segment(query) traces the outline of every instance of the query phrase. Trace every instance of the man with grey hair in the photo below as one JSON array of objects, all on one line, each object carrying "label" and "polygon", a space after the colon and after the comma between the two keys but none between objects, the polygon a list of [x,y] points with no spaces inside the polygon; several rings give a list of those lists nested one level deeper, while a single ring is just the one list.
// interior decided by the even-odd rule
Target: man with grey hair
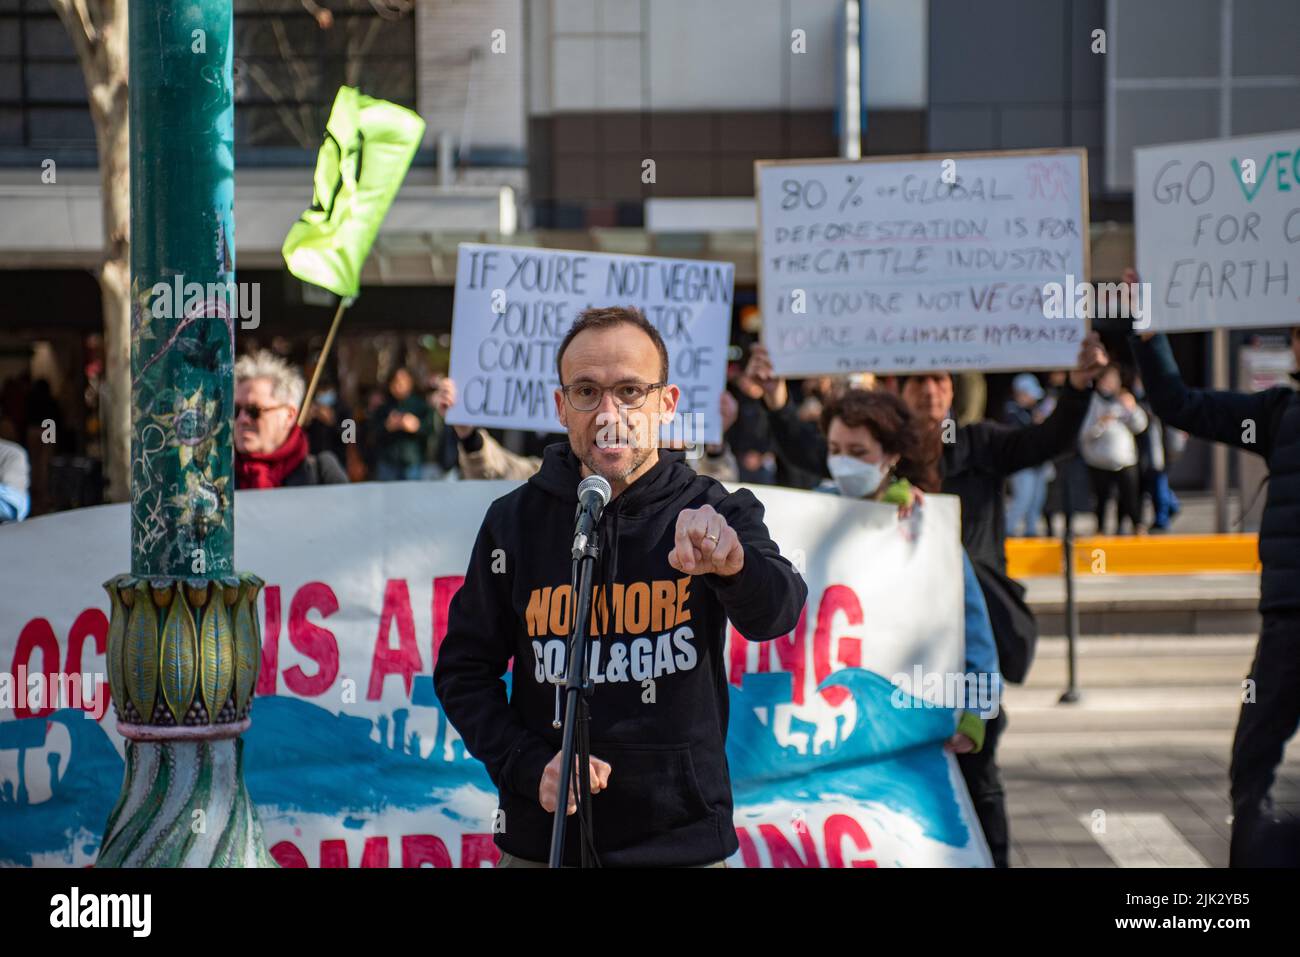
[{"label": "man with grey hair", "polygon": [[265,350],[252,355],[242,356],[235,365],[235,482],[237,488],[271,488],[287,486],[347,483],[347,475],[337,458],[329,452],[310,455],[306,434],[296,423],[305,390],[302,377],[280,358]]}]

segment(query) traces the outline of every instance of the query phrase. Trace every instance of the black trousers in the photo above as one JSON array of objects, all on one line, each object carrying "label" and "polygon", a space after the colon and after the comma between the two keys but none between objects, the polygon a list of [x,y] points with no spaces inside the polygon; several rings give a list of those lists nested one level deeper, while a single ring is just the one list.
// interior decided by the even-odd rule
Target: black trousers
[{"label": "black trousers", "polygon": [[1291,815],[1279,816],[1274,810],[1270,792],[1287,742],[1300,726],[1300,611],[1264,613],[1261,632],[1250,674],[1254,692],[1253,703],[1248,694],[1243,702],[1233,744],[1230,774],[1233,815],[1230,852],[1230,867],[1276,866],[1300,867],[1300,821]]},{"label": "black trousers", "polygon": [[986,722],[984,745],[979,752],[958,755],[957,760],[992,855],[994,867],[1009,868],[1009,833],[1004,788],[996,761],[997,744],[1006,724],[1006,711],[1000,708],[998,715]]},{"label": "black trousers", "polygon": [[1134,465],[1113,472],[1089,466],[1088,470],[1095,501],[1098,534],[1104,534],[1105,518],[1113,491],[1117,496],[1117,509],[1115,529],[1117,534],[1121,531],[1123,519],[1127,517],[1135,530],[1141,522],[1142,508],[1140,473],[1138,466]]}]

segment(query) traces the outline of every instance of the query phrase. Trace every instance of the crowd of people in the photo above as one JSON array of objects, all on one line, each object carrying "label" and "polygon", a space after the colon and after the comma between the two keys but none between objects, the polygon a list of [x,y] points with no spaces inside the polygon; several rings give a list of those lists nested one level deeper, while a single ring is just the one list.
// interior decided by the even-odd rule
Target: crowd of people
[{"label": "crowd of people", "polygon": [[[683,461],[697,474],[723,480],[784,485],[897,504],[903,515],[928,493],[949,493],[961,499],[967,668],[1022,682],[1032,659],[1038,630],[1021,585],[1007,575],[1005,540],[1012,535],[1038,535],[1055,514],[1084,511],[1090,498],[1099,532],[1107,529],[1111,500],[1115,501],[1114,531],[1139,534],[1166,529],[1180,507],[1167,482],[1166,465],[1190,434],[1264,454],[1273,475],[1261,527],[1263,629],[1251,675],[1258,696],[1242,711],[1232,755],[1233,863],[1268,857],[1270,844],[1255,825],[1271,819],[1269,791],[1286,742],[1300,723],[1300,658],[1294,640],[1300,621],[1300,533],[1300,399],[1286,387],[1250,394],[1191,389],[1185,387],[1164,336],[1131,336],[1132,367],[1127,373],[1092,332],[1082,344],[1075,369],[1048,375],[1046,386],[1032,372],[1016,375],[1000,422],[982,415],[983,385],[942,370],[899,376],[823,377],[791,383],[776,374],[766,349],[755,342],[742,362],[732,364],[719,404],[723,442],[689,450]],[[391,371],[384,386],[365,390],[364,409],[355,415],[332,384],[320,388],[300,426],[306,379],[293,365],[267,350],[239,357],[235,370],[235,484],[242,489],[417,479],[528,479],[546,468],[543,451],[557,436],[507,433],[445,422],[457,402],[457,384],[445,375],[421,376],[402,366]],[[1009,848],[1005,795],[997,763],[997,745],[1008,718],[1002,708],[987,720],[967,714],[950,741],[996,864],[1007,867]],[[21,521],[30,509],[27,454],[6,418],[0,443],[0,521]],[[1290,338],[1300,368],[1300,326]]]},{"label": "crowd of people", "polygon": [[[235,438],[237,487],[252,488],[354,481],[430,480],[444,478],[524,478],[533,471],[554,434],[447,426],[444,418],[456,401],[456,383],[446,374],[396,366],[383,383],[362,387],[352,402],[327,378],[315,394],[301,429],[296,425],[313,365],[302,371],[290,360],[265,350],[240,357],[236,371]],[[1052,534],[1054,516],[1094,512],[1099,533],[1107,528],[1107,512],[1115,499],[1115,533],[1165,531],[1181,507],[1167,480],[1167,468],[1186,445],[1186,432],[1165,428],[1146,402],[1139,375],[1113,367],[1099,386],[1074,446],[1064,457],[1032,466],[1007,476],[1004,510],[1007,536]],[[730,367],[718,410],[724,442],[704,447],[688,459],[699,471],[722,480],[810,489],[823,479],[824,467],[810,468],[795,426],[814,427],[826,406],[855,388],[899,393],[900,377],[864,374],[775,382],[765,377],[770,364],[763,346],[754,343]],[[11,379],[0,418],[0,522],[14,522],[59,505],[48,500],[50,446],[26,422],[64,421],[46,383],[38,380],[20,393]],[[1023,427],[1047,420],[1055,407],[1067,373],[1050,373],[1045,387],[1034,373],[1017,374],[999,422]],[[983,376],[967,373],[947,378],[953,419],[963,425],[986,418]],[[60,449],[68,446],[67,429],[61,429]]]},{"label": "crowd of people", "polygon": [[[1098,532],[1106,531],[1113,499],[1115,533],[1164,531],[1179,510],[1165,468],[1190,433],[1240,445],[1238,411],[1271,416],[1267,442],[1284,435],[1280,410],[1246,408],[1255,397],[1186,389],[1164,339],[1133,338],[1130,371],[1108,356],[1095,332],[1084,342],[1075,370],[1049,374],[1046,387],[1033,372],[1016,375],[1000,422],[983,416],[984,388],[948,371],[896,376],[823,377],[791,383],[776,375],[764,346],[752,344],[744,362],[732,365],[719,407],[724,440],[686,458],[695,471],[723,480],[786,485],[896,503],[904,510],[925,491],[951,493],[961,498],[968,668],[1015,682],[1025,679],[1038,631],[1021,586],[1006,574],[1006,537],[1051,531],[1053,515],[1094,510]],[[446,376],[429,376],[418,393],[412,371],[400,367],[389,376],[386,389],[370,391],[352,447],[337,445],[338,425],[347,416],[332,388],[316,397],[305,432],[294,423],[303,398],[302,377],[270,354],[242,358],[237,371],[237,481],[240,487],[346,481],[349,477],[400,480],[434,477],[528,479],[542,467],[545,435],[516,436],[444,422],[457,400],[456,383]],[[1256,824],[1271,814],[1269,791],[1285,743],[1300,720],[1296,696],[1281,686],[1295,678],[1299,658],[1282,637],[1298,614],[1295,581],[1266,561],[1265,578],[1274,581],[1252,680],[1266,682],[1265,707],[1243,708],[1233,759],[1233,862],[1267,858]],[[1008,866],[1009,830],[996,748],[1008,718],[1001,707],[987,721],[968,714],[947,746],[955,752],[996,866]],[[1264,517],[1273,527],[1272,550],[1280,549],[1278,505]],[[1272,562],[1293,566],[1300,548]],[[1299,327],[1291,336],[1300,367]]]},{"label": "crowd of people", "polygon": [[[445,417],[457,401],[456,381],[441,372],[423,375],[403,366],[393,369],[384,385],[363,388],[358,415],[333,384],[325,384],[314,397],[301,436],[291,426],[303,401],[304,378],[286,361],[264,352],[241,360],[237,380],[258,380],[258,396],[274,389],[274,408],[267,397],[240,411],[248,400],[236,399],[236,450],[240,461],[284,444],[296,463],[305,459],[299,444],[326,466],[318,473],[309,461],[306,473],[285,473],[286,484],[302,484],[309,474],[318,482],[420,480],[444,478],[525,478],[535,470],[553,434],[446,425]],[[1094,513],[1097,533],[1136,534],[1166,531],[1181,508],[1167,478],[1167,468],[1186,445],[1187,433],[1164,427],[1147,402],[1137,371],[1112,364],[1098,385],[1075,437],[1057,456],[1008,474],[1000,497],[1006,536],[1053,535],[1056,517]],[[806,443],[827,405],[858,389],[900,394],[906,377],[869,375],[827,376],[787,382],[770,377],[770,359],[762,345],[752,344],[741,361],[731,363],[719,406],[724,442],[702,448],[688,459],[699,471],[721,480],[811,489],[824,479],[825,467],[811,464],[817,446]],[[986,415],[983,379],[977,373],[923,378],[937,414],[963,426],[987,419],[1024,428],[1050,419],[1064,388],[1067,372],[1048,373],[1045,386],[1033,372],[1015,375],[1001,416]],[[240,487],[267,487],[250,473],[237,479]],[[263,406],[271,409],[270,421],[260,425],[255,417]]]},{"label": "crowd of people", "polygon": [[[1060,384],[1052,412],[1027,425],[1005,425],[981,419],[959,425],[952,419],[956,380],[944,371],[878,380],[861,376],[850,382],[826,377],[801,384],[797,398],[789,383],[774,374],[766,349],[755,343],[744,366],[735,368],[720,404],[724,442],[685,459],[697,472],[721,479],[787,483],[806,488],[821,486],[855,498],[876,497],[910,507],[912,490],[957,494],[962,500],[962,537],[966,574],[968,667],[1023,681],[1037,632],[1021,586],[1006,574],[1005,543],[1008,527],[1004,493],[1010,475],[1040,468],[1073,449],[1102,396],[1092,392],[1093,380],[1113,372],[1099,338],[1091,333],[1080,350],[1078,367]],[[445,377],[429,380],[426,394],[417,396],[410,371],[398,368],[389,378],[386,396],[372,396],[358,432],[358,443],[373,462],[375,480],[421,479],[431,449],[438,455],[454,440],[456,472],[461,478],[528,478],[542,467],[542,457],[507,449],[488,430],[463,426],[439,427],[456,401],[456,383]],[[321,446],[314,450],[296,420],[303,398],[302,377],[271,354],[241,358],[236,368],[236,487],[266,487],[347,480],[333,450]],[[985,721],[970,715],[949,745],[955,751],[996,865],[1008,866],[1009,843],[1004,791],[996,761],[997,743],[1006,722],[1004,710]]]}]

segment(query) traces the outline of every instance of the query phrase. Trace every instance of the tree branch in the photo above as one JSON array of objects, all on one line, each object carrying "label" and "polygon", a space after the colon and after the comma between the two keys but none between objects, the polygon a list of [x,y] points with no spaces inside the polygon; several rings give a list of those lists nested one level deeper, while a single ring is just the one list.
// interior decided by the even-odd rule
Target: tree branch
[{"label": "tree branch", "polygon": [[262,91],[270,97],[275,104],[275,108],[286,128],[304,148],[309,149],[313,145],[310,133],[303,126],[299,117],[295,116],[294,111],[284,104],[282,99],[277,98],[278,89],[264,69],[250,61],[247,68],[249,75]]},{"label": "tree branch", "polygon": [[77,0],[77,5],[81,9],[74,9],[74,0],[48,0],[64,25],[74,45],[83,69],[89,81],[93,71],[97,71],[95,60],[95,42],[91,38],[91,25],[83,18],[84,4]]},{"label": "tree branch", "polygon": [[[273,18],[271,24],[281,58],[289,68],[296,81],[295,98],[298,107],[299,121],[304,129],[311,127],[313,118],[309,105],[305,102],[309,89],[311,79],[299,58],[293,56],[291,47],[284,29],[284,22],[279,18]],[[304,148],[310,148],[311,143],[305,141]]]},{"label": "tree branch", "polygon": [[366,35],[360,44],[356,44],[357,37],[355,31],[349,31],[348,44],[348,53],[345,67],[347,84],[351,86],[358,86],[358,75],[361,67],[360,58],[365,56],[373,44],[382,21],[381,17],[380,19],[371,20],[367,27]]},{"label": "tree branch", "polygon": [[371,6],[380,17],[386,20],[398,20],[410,13],[413,7],[413,0],[370,0]]},{"label": "tree branch", "polygon": [[329,29],[333,24],[334,20],[332,12],[327,8],[315,2],[315,0],[301,0],[303,8],[314,18],[321,29]]},{"label": "tree branch", "polygon": [[73,8],[84,29],[88,42],[93,46],[98,45],[100,34],[99,26],[96,22],[85,0],[73,0]]}]

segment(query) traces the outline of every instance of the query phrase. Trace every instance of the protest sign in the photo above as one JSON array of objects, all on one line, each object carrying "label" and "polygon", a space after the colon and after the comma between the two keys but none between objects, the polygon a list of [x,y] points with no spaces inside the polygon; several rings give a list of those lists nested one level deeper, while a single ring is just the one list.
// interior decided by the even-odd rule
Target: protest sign
[{"label": "protest sign", "polygon": [[1152,297],[1150,322],[1142,327],[1162,331],[1191,331],[1215,328],[1293,325],[1300,322],[1300,130],[1228,139],[1155,146],[1135,150],[1134,205],[1138,270],[1143,283],[1150,283]]},{"label": "protest sign", "polygon": [[804,160],[755,163],[760,227],[760,296],[764,340],[778,375],[797,376],[859,372],[904,373],[928,369],[981,370],[1073,367],[1088,315],[1076,305],[1089,274],[1086,151],[1079,149],[940,154],[851,160]]},{"label": "protest sign", "polygon": [[719,399],[724,386],[733,297],[734,267],[732,263],[464,243],[459,248],[453,321],[450,374],[457,384],[459,399],[446,420],[453,424],[563,432],[555,412],[554,389],[559,385],[555,357],[564,335],[582,310],[595,306],[631,305],[640,307],[665,340],[670,364],[669,381],[682,389],[675,431],[687,441],[721,442]]}]

